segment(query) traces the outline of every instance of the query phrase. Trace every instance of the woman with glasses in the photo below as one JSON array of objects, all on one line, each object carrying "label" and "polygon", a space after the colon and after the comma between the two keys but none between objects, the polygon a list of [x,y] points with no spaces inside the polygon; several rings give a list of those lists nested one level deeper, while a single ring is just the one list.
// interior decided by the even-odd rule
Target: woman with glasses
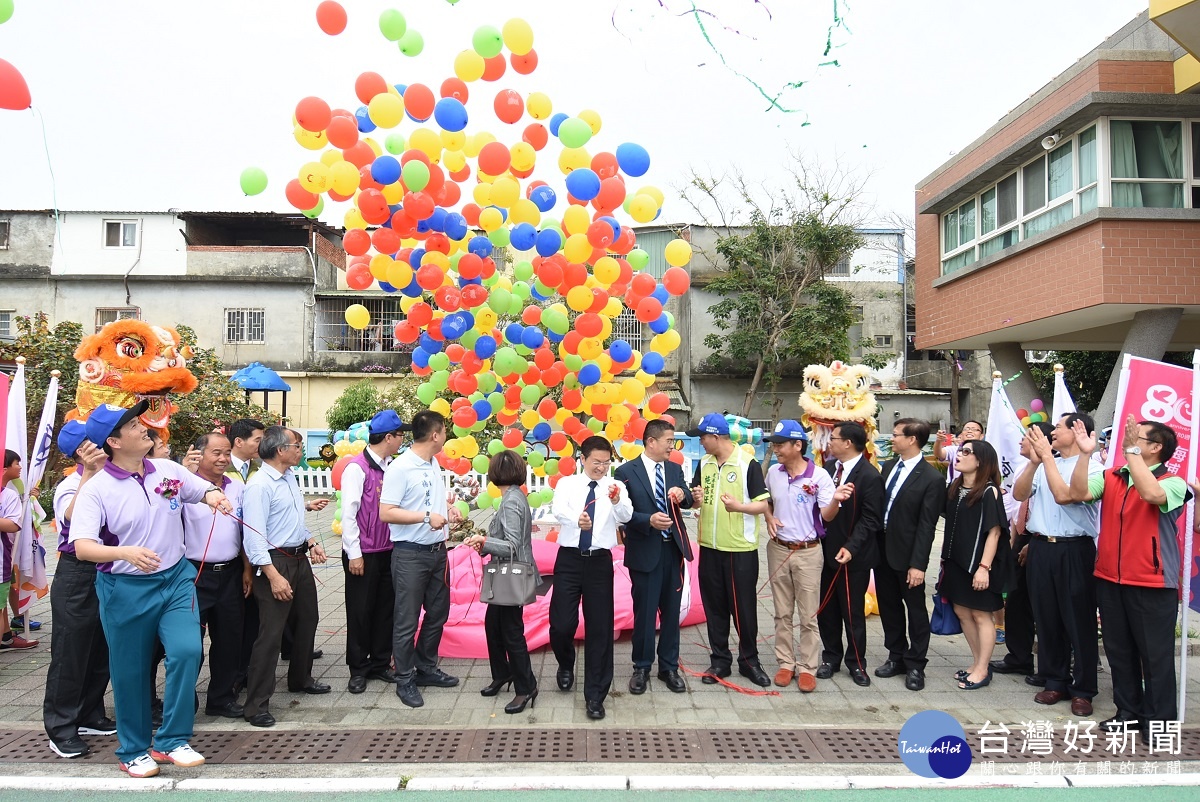
[{"label": "woman with glasses", "polygon": [[938,590],[952,603],[971,650],[972,663],[969,669],[957,672],[958,688],[972,690],[988,685],[993,677],[989,666],[995,643],[994,612],[1002,608],[1003,567],[1007,561],[997,559],[998,553],[1008,548],[1008,524],[1002,500],[1000,468],[996,450],[984,440],[969,440],[961,444],[956,455],[957,476],[948,491],[944,513],[945,529],[942,552],[942,575]]}]

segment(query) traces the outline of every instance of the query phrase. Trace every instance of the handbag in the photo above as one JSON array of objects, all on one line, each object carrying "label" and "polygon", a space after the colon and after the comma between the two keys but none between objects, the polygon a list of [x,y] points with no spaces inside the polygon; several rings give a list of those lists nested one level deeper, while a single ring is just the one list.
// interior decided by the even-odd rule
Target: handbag
[{"label": "handbag", "polygon": [[493,559],[483,566],[483,573],[480,597],[480,602],[502,606],[525,606],[536,601],[537,579],[536,571],[532,565],[512,560],[501,560]]},{"label": "handbag", "polygon": [[942,579],[940,574],[933,597],[933,608],[930,620],[930,629],[933,634],[945,636],[961,634],[963,630],[951,603],[942,596],[940,588]]}]

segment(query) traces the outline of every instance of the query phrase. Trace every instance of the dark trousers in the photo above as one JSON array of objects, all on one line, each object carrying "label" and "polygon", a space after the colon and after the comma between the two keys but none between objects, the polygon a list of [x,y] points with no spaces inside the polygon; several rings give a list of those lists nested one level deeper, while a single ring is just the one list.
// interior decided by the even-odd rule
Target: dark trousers
[{"label": "dark trousers", "polygon": [[610,691],[613,674],[614,609],[612,553],[604,549],[594,550],[590,556],[583,556],[578,548],[560,547],[555,562],[553,586],[549,609],[549,639],[560,669],[573,671],[576,660],[574,640],[578,625],[581,600],[584,620],[584,693],[586,701],[602,702]]},{"label": "dark trousers", "polygon": [[701,546],[698,571],[699,587],[706,615],[711,668],[728,671],[732,665],[732,655],[729,645],[730,618],[732,617],[739,641],[738,665],[743,668],[760,665],[757,648],[757,589],[759,570],[759,556],[757,551],[734,552],[718,550]]},{"label": "dark trousers", "polygon": [[[429,672],[436,668],[443,629],[449,615],[450,601],[448,563],[444,548],[436,552],[416,551],[394,548],[391,557],[391,571],[395,593],[392,649],[397,677],[406,683],[417,671]],[[421,620],[422,607],[425,614]]]},{"label": "dark trousers", "polygon": [[272,593],[270,582],[265,574],[254,576],[253,593],[257,603],[260,621],[259,630],[252,653],[247,678],[247,695],[243,713],[247,720],[269,709],[269,702],[274,690],[283,630],[290,621],[294,622],[294,645],[288,671],[288,689],[294,691],[302,690],[311,680],[312,652],[318,618],[317,596],[314,577],[308,557],[304,555],[294,556],[271,550],[272,565],[292,586],[293,598],[289,601],[278,601]]},{"label": "dark trousers", "polygon": [[1005,628],[1007,653],[1003,662],[1031,673],[1035,670],[1033,650],[1035,628],[1029,590],[1027,566],[1017,564],[1015,557],[1031,540],[1029,534],[1019,536],[1014,548],[1015,588],[1007,594],[1005,602]]},{"label": "dark trousers", "polygon": [[395,598],[391,573],[392,551],[363,553],[363,573],[360,577],[349,572],[349,560],[343,552],[342,559],[345,575],[345,589],[347,632],[346,660],[352,677],[365,676],[369,673],[388,670],[392,657],[392,644]]},{"label": "dark trousers", "polygon": [[1097,587],[1105,650],[1112,676],[1113,696],[1120,717],[1140,719],[1147,733],[1149,720],[1172,721],[1178,718],[1177,701],[1175,639],[1174,631],[1178,609],[1178,595],[1176,589],[1139,587],[1117,584],[1098,578]]},{"label": "dark trousers", "polygon": [[102,629],[95,583],[97,564],[78,560],[73,553],[61,553],[50,592],[54,632],[43,707],[44,730],[53,741],[64,741],[76,735],[78,725],[99,721],[106,717],[104,697],[109,681],[109,659],[107,643]]},{"label": "dark trousers", "polygon": [[657,650],[659,671],[678,671],[680,636],[679,624],[684,574],[684,558],[674,540],[660,539],[661,550],[657,567],[648,572],[629,570],[634,619],[632,638],[632,659],[634,668],[650,669],[655,655],[656,619],[661,620]]},{"label": "dark trousers", "polygon": [[523,607],[496,605],[487,605],[484,624],[492,680],[496,682],[513,681],[515,693],[519,695],[529,695],[536,689],[537,684],[533,674],[524,628]]},{"label": "dark trousers", "polygon": [[210,677],[205,706],[212,708],[221,707],[236,702],[237,696],[233,689],[237,675],[243,634],[244,602],[242,587],[243,565],[240,558],[216,571],[211,564],[199,570],[200,562],[192,561],[199,571],[196,592],[202,630],[206,629],[210,642],[209,655]]},{"label": "dark trousers", "polygon": [[1093,538],[1086,536],[1053,542],[1035,536],[1031,541],[1027,563],[1027,578],[1033,612],[1038,634],[1038,671],[1046,680],[1046,690],[1064,693],[1071,697],[1093,698],[1098,690],[1098,639],[1096,613],[1097,599],[1094,571],[1096,550]]},{"label": "dark trousers", "polygon": [[[865,596],[869,583],[870,570],[845,570],[842,565],[827,559],[822,571],[821,582],[821,598],[824,605],[818,615],[818,624],[822,641],[822,662],[830,664],[835,671],[839,669],[844,659],[848,669],[859,668],[866,671],[865,655],[866,651]],[[843,647],[842,637],[843,629],[846,634],[848,649]]]},{"label": "dark trousers", "polygon": [[930,641],[930,623],[924,583],[914,588],[909,587],[907,581],[907,569],[897,570],[885,565],[875,568],[875,586],[879,611],[889,660],[899,663],[907,670],[924,670],[927,664],[927,654]]}]

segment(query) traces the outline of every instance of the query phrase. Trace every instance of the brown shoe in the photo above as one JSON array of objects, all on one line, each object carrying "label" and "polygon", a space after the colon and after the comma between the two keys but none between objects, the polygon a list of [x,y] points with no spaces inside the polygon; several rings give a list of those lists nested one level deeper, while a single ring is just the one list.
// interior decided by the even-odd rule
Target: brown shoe
[{"label": "brown shoe", "polygon": [[804,693],[810,693],[816,690],[817,684],[815,676],[812,674],[801,672],[798,677],[798,686],[800,691]]},{"label": "brown shoe", "polygon": [[1053,705],[1067,698],[1066,694],[1058,691],[1048,690],[1044,690],[1034,696],[1034,701],[1039,704],[1048,705]]},{"label": "brown shoe", "polygon": [[794,672],[792,670],[784,668],[780,668],[774,676],[774,685],[781,687],[785,687],[790,684],[794,676]]},{"label": "brown shoe", "polygon": [[1082,697],[1074,697],[1071,701],[1071,711],[1073,715],[1080,717],[1087,717],[1092,715],[1093,711],[1093,707],[1090,700]]}]

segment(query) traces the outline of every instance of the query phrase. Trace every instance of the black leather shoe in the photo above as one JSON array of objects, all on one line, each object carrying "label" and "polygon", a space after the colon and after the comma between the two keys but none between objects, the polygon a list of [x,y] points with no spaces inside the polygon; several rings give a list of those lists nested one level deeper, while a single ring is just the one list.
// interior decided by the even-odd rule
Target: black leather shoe
[{"label": "black leather shoe", "polygon": [[323,658],[323,649],[315,649],[312,653],[312,659],[315,660]]},{"label": "black leather shoe", "polygon": [[630,693],[636,695],[640,695],[646,692],[648,683],[649,669],[641,668],[634,668],[628,685]]},{"label": "black leather shoe", "polygon": [[243,706],[235,701],[219,707],[206,706],[204,711],[205,715],[235,719],[242,718],[244,713]]},{"label": "black leather shoe", "polygon": [[587,715],[589,719],[598,720],[605,718],[606,713],[601,701],[587,701],[586,706]]},{"label": "black leather shoe", "polygon": [[710,666],[701,679],[704,684],[717,684],[718,680],[731,676],[731,667],[718,668],[710,665]]},{"label": "black leather shoe", "polygon": [[739,667],[739,673],[761,687],[770,687],[771,680],[759,664],[757,664],[746,667]]},{"label": "black leather shoe", "polygon": [[319,695],[331,692],[331,686],[313,679],[304,687],[297,689],[293,689],[289,688],[289,691],[295,693],[304,693],[312,695]]},{"label": "black leather shoe", "polygon": [[833,665],[822,661],[815,675],[817,679],[830,679],[838,669],[835,669]]},{"label": "black leather shoe", "polygon": [[411,680],[396,683],[396,694],[403,704],[409,707],[417,708],[422,707],[424,703],[422,695],[415,682]]},{"label": "black leather shoe", "polygon": [[899,661],[889,660],[879,666],[874,672],[875,676],[881,678],[888,678],[905,673],[905,669]]},{"label": "black leather shoe", "polygon": [[376,680],[387,683],[396,683],[396,676],[391,670],[385,669],[379,669],[367,673],[365,677],[369,680]]},{"label": "black leather shoe", "polygon": [[565,669],[559,668],[556,674],[556,678],[557,686],[560,691],[571,691],[574,685],[575,679],[573,669]]},{"label": "black leather shoe", "polygon": [[509,678],[504,680],[494,680],[480,691],[480,695],[484,697],[493,697],[498,696],[499,692],[507,686],[511,686],[513,681]]},{"label": "black leather shoe", "polygon": [[1038,687],[1045,687],[1046,683],[1046,680],[1044,676],[1036,674],[1027,674],[1024,680],[1027,685]]},{"label": "black leather shoe", "polygon": [[687,688],[685,681],[677,670],[663,670],[658,672],[657,676],[658,680],[664,683],[671,692],[678,693],[682,693],[686,692]]},{"label": "black leather shoe", "polygon": [[532,709],[535,705],[536,700],[539,690],[535,688],[530,695],[517,695],[510,703],[505,706],[504,710],[506,714],[518,714],[524,711],[527,705]]},{"label": "black leather shoe", "polygon": [[862,668],[851,668],[850,673],[851,677],[855,684],[861,687],[866,687],[870,685],[870,678]]},{"label": "black leather shoe", "polygon": [[277,720],[268,712],[263,712],[247,719],[247,722],[253,726],[266,728],[275,726]]},{"label": "black leather shoe", "polygon": [[992,661],[988,664],[994,673],[1005,674],[1021,674],[1032,675],[1034,672],[1034,665],[1016,665],[1007,661],[1002,659]]},{"label": "black leather shoe", "polygon": [[360,694],[366,691],[367,685],[367,676],[352,676],[349,680],[347,687],[348,692],[352,694]]},{"label": "black leather shoe", "polygon": [[439,668],[434,667],[431,671],[417,671],[415,674],[415,684],[419,687],[425,687],[429,686],[438,687],[453,687],[459,685],[459,679],[446,673]]},{"label": "black leather shoe", "polygon": [[905,687],[911,691],[921,691],[925,686],[925,681],[924,672],[919,669],[914,669],[907,672],[905,683]]}]

